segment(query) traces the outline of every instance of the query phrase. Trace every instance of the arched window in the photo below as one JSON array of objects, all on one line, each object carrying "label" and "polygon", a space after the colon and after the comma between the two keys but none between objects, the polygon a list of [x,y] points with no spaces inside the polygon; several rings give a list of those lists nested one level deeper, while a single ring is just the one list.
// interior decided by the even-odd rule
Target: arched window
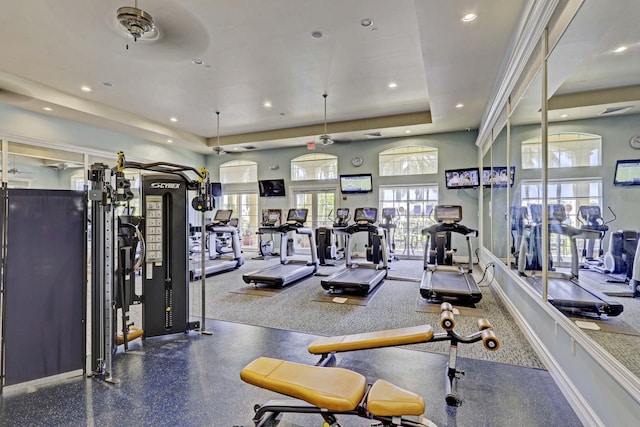
[{"label": "arched window", "polygon": [[291,181],[312,180],[318,180],[337,179],[338,175],[338,167],[337,156],[321,153],[314,153],[300,156],[291,160]]},{"label": "arched window", "polygon": [[[601,166],[602,160],[602,140],[601,136],[587,133],[568,132],[566,133],[550,134],[548,138],[548,168],[563,168],[587,166]],[[542,145],[540,136],[522,142],[521,146],[522,164],[522,169],[537,169],[541,168],[541,157]]]},{"label": "arched window", "polygon": [[383,151],[379,155],[379,176],[396,176],[426,174],[433,174],[437,173],[438,167],[438,149],[433,147],[423,146],[404,146]]},{"label": "arched window", "polygon": [[235,160],[224,163],[220,165],[220,179],[223,184],[238,183],[246,183],[257,182],[257,163],[252,161],[242,160]]}]

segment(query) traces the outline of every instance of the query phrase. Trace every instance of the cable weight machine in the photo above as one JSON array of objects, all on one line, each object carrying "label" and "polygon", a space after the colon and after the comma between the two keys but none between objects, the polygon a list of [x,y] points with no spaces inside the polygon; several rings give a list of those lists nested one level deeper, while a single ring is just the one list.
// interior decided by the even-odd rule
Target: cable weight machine
[{"label": "cable weight machine", "polygon": [[[91,165],[88,176],[91,186],[87,196],[92,208],[91,279],[91,349],[90,368],[92,375],[111,383],[119,382],[112,375],[112,358],[121,343],[127,351],[129,341],[140,336],[147,338],[196,330],[209,335],[205,328],[205,277],[202,278],[201,321],[189,321],[188,292],[189,287],[187,190],[196,190],[197,194],[190,204],[201,213],[203,225],[205,213],[214,209],[214,201],[208,171],[170,163],[148,163],[126,162],[123,152],[119,152],[117,166],[111,168],[101,162]],[[134,197],[130,183],[124,173],[124,169],[137,169],[156,173],[143,175],[141,200],[142,216],[133,216],[130,209],[126,209],[127,215],[117,215],[120,209],[128,206]],[[133,304],[142,304],[142,329],[134,328],[129,318],[129,307]],[[142,268],[142,295],[135,294],[135,275]],[[118,310],[121,310],[122,330],[120,335],[116,334]],[[189,178],[188,171],[196,175],[196,181]]]}]

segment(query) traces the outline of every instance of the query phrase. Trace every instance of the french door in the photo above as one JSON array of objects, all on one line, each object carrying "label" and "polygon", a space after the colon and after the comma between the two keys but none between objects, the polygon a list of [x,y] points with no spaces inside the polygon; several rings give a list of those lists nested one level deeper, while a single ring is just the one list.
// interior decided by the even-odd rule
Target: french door
[{"label": "french door", "polygon": [[[307,221],[304,225],[315,230],[319,227],[327,227],[332,225],[335,212],[336,188],[325,188],[323,189],[306,189],[294,190],[293,204],[292,206],[296,208],[304,208],[308,209]],[[306,236],[298,235],[294,240],[296,249],[309,247],[309,243]]]}]

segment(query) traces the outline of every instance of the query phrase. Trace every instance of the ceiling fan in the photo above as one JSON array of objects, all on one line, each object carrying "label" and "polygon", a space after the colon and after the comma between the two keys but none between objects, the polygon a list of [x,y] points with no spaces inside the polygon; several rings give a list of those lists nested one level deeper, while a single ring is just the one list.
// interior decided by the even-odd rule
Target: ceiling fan
[{"label": "ceiling fan", "polygon": [[324,133],[318,137],[320,144],[324,146],[330,145],[336,143],[348,142],[349,141],[337,140],[332,137],[332,136],[327,133],[327,99],[328,95],[326,92],[322,95],[324,99]]},{"label": "ceiling fan", "polygon": [[213,151],[217,156],[221,156],[227,154],[240,154],[224,150],[225,149],[220,146],[220,111],[216,111],[217,119],[217,141],[216,145],[213,149]]}]

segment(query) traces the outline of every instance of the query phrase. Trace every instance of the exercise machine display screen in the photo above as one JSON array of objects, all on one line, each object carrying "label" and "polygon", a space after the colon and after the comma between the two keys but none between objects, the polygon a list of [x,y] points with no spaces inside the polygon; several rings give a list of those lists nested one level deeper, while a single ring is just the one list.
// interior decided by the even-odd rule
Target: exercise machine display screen
[{"label": "exercise machine display screen", "polygon": [[377,218],[377,208],[357,208],[355,212],[354,219],[355,222],[365,222],[372,223],[376,222]]},{"label": "exercise machine display screen", "polygon": [[384,218],[385,217],[391,218],[395,217],[396,211],[396,209],[394,208],[383,208],[382,214]]},{"label": "exercise machine display screen", "polygon": [[524,219],[528,218],[528,211],[526,206],[512,206],[511,209],[511,217],[514,219]]},{"label": "exercise machine display screen", "polygon": [[346,219],[349,215],[349,209],[347,208],[340,208],[342,209],[337,209],[336,214],[336,218]]},{"label": "exercise machine display screen", "polygon": [[601,218],[601,212],[600,207],[596,205],[591,205],[593,206],[580,206],[579,209],[579,215],[583,220],[587,221],[593,219]]},{"label": "exercise machine display screen", "polygon": [[302,223],[306,222],[307,219],[308,209],[290,209],[288,212],[287,218],[287,222],[292,223],[298,223],[302,224]]},{"label": "exercise machine display screen", "polygon": [[555,221],[562,222],[566,220],[566,212],[564,204],[553,204],[548,206],[548,219],[551,221]]},{"label": "exercise machine display screen", "polygon": [[233,210],[226,210],[220,209],[216,211],[213,221],[215,222],[219,222],[226,223],[230,221],[232,214]]},{"label": "exercise machine display screen", "polygon": [[462,207],[458,205],[440,205],[435,207],[435,211],[434,215],[436,222],[458,222],[462,220]]}]

